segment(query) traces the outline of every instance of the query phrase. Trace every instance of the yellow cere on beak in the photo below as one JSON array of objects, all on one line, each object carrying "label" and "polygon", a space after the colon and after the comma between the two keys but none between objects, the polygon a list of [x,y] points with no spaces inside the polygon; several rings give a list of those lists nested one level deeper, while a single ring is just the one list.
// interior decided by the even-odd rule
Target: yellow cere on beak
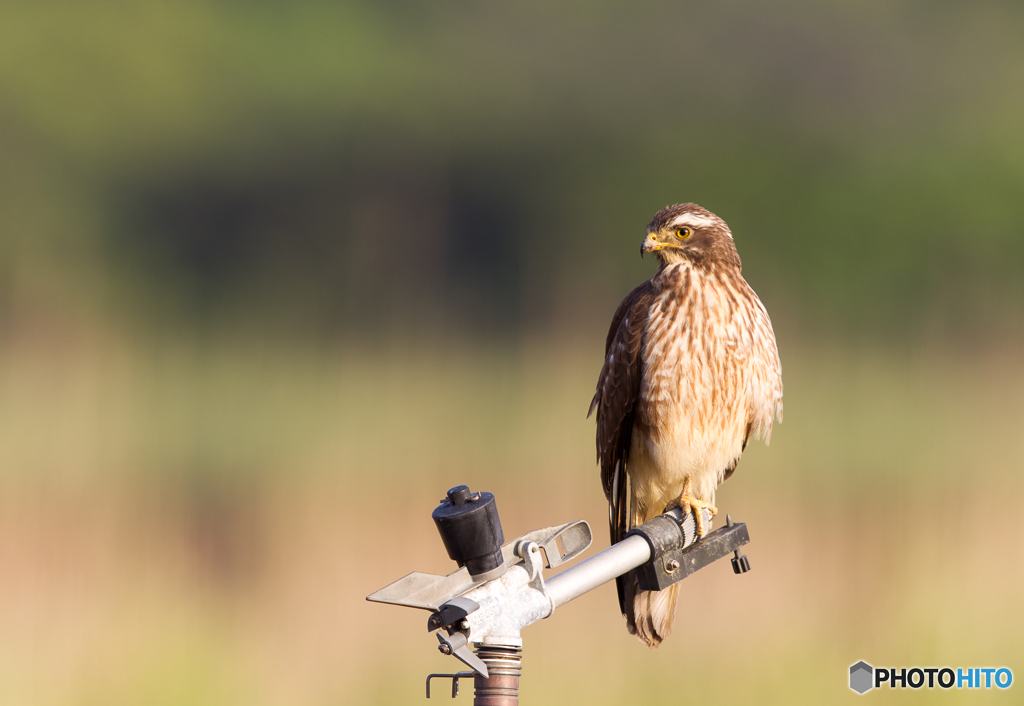
[{"label": "yellow cere on beak", "polygon": [[641,256],[647,253],[655,252],[667,246],[665,244],[658,242],[656,233],[649,233],[642,243],[641,248]]}]

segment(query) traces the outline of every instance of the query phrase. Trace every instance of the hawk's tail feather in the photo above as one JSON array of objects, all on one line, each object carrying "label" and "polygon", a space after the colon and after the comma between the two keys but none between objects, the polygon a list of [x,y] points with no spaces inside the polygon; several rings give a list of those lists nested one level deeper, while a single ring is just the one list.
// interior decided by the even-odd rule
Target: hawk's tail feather
[{"label": "hawk's tail feather", "polygon": [[655,649],[671,634],[676,610],[676,606],[680,585],[677,583],[661,591],[640,591],[635,572],[631,572],[624,577],[624,586],[627,626],[630,633],[636,636],[639,641],[651,649]]},{"label": "hawk's tail feather", "polygon": [[[662,591],[640,591],[636,571],[631,571],[616,580],[620,608],[626,619],[629,632],[649,648],[654,649],[671,633],[679,588],[676,584]],[[629,530],[642,522],[641,511],[632,490],[632,481],[620,464],[616,465],[613,477],[610,512],[611,539],[613,544],[622,540]]]}]

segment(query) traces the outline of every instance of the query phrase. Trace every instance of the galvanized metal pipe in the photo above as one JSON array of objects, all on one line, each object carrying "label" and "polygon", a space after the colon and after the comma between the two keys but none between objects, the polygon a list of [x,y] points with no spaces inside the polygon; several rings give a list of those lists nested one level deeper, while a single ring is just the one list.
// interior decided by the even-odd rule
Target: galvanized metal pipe
[{"label": "galvanized metal pipe", "polygon": [[643,564],[650,559],[650,546],[641,536],[631,536],[547,580],[545,584],[549,595],[556,608],[588,592],[626,572]]}]

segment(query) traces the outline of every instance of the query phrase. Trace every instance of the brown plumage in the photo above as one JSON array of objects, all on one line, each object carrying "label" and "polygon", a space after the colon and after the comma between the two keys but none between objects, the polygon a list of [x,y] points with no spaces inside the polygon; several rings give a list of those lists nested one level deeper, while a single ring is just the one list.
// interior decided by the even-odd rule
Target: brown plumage
[{"label": "brown plumage", "polygon": [[[742,452],[751,436],[769,440],[774,418],[782,419],[782,370],[768,313],[741,275],[741,263],[728,227],[720,218],[693,203],[665,207],[651,221],[640,253],[655,252],[661,264],[654,276],[628,294],[615,312],[606,342],[605,359],[589,412],[597,411],[597,448],[603,486],[610,505],[611,542],[619,542],[630,528],[649,520],[675,504],[687,503],[692,507],[713,506],[717,486],[734,472]],[[656,647],[671,632],[679,584],[660,592],[640,592],[632,572],[618,579],[619,602],[630,632],[649,647]]]}]

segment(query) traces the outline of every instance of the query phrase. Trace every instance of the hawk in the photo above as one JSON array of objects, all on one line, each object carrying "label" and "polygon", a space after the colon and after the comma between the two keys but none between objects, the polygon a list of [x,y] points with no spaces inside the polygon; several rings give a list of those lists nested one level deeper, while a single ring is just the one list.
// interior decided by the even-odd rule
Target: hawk
[{"label": "hawk", "polygon": [[[709,531],[699,510],[706,507],[713,517],[716,487],[732,475],[749,440],[760,437],[769,442],[774,417],[781,422],[783,389],[776,341],[767,311],[741,274],[741,263],[729,228],[721,218],[693,203],[668,206],[650,220],[640,254],[654,253],[661,263],[655,275],[627,295],[614,314],[606,342],[605,357],[589,414],[597,413],[597,451],[605,494],[608,499],[611,543],[619,542],[630,529],[677,505],[695,512],[700,537]],[[657,647],[671,632],[679,584],[659,592],[640,591],[632,571],[617,580],[619,602],[630,632],[651,649]]]}]

